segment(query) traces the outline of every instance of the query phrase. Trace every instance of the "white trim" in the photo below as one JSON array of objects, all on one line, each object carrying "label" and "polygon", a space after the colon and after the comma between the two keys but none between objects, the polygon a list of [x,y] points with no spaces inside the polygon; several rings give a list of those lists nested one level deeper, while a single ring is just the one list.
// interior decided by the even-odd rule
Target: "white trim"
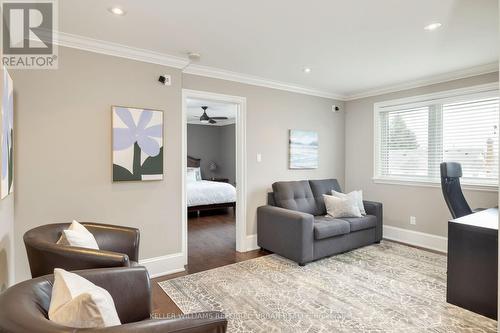
[{"label": "white trim", "polygon": [[448,240],[447,237],[439,236],[431,234],[410,230],[387,225],[383,225],[383,238],[389,240],[397,241],[403,243],[428,249],[445,253],[447,253],[447,244]]},{"label": "white trim", "polygon": [[247,251],[251,251],[256,250],[260,248],[257,243],[257,234],[252,234],[254,235],[248,235],[246,238],[246,249]]},{"label": "white trim", "polygon": [[177,68],[183,69],[184,74],[185,73],[225,80],[286,91],[315,96],[333,99],[342,100],[343,96],[330,92],[288,83],[268,79],[242,73],[235,72],[208,66],[196,65],[190,64],[189,59],[174,56],[145,49],[132,47],[112,42],[61,32],[57,32],[54,43],[61,46],[114,56]]},{"label": "white trim", "polygon": [[[383,178],[377,178],[372,178],[373,183],[378,184],[394,185],[405,186],[412,186],[436,188],[441,188],[441,185],[439,181],[426,181],[393,179]],[[462,183],[460,187],[464,190],[476,191],[493,192],[498,192],[499,190],[498,185],[492,185],[470,184],[466,184]]]},{"label": "white trim", "polygon": [[425,94],[390,100],[374,103],[374,109],[377,109],[377,111],[385,110],[392,107],[397,107],[398,105],[417,104],[414,106],[418,106],[422,103],[426,103],[430,101],[433,101],[451,98],[453,97],[473,94],[480,93],[491,93],[495,92],[498,93],[499,89],[498,82],[494,82],[490,83],[477,85],[461,88],[449,90],[445,90],[433,93]]},{"label": "white trim", "polygon": [[151,278],[155,278],[161,276],[181,272],[185,270],[184,265],[184,257],[182,253],[173,254],[162,256],[145,259],[139,261],[139,264],[146,267],[148,271]]},{"label": "white trim", "polygon": [[247,154],[246,147],[246,97],[233,96],[201,91],[182,89],[182,142],[181,157],[182,165],[181,172],[182,188],[181,199],[182,203],[181,207],[182,211],[182,250],[185,264],[187,264],[187,239],[188,235],[187,230],[187,207],[185,171],[187,166],[187,107],[186,98],[195,98],[237,104],[236,125],[236,184],[237,194],[236,217],[236,252],[247,252],[246,231],[246,181],[247,177],[246,170],[246,158]]},{"label": "white trim", "polygon": [[496,72],[499,70],[499,66],[498,62],[494,62],[460,70],[419,79],[413,80],[398,84],[374,89],[370,89],[354,94],[344,96],[343,101],[349,101],[396,92],[406,90],[452,81],[485,74]]},{"label": "white trim", "polygon": [[231,71],[200,65],[190,65],[183,71],[184,73],[213,78],[230,81],[257,86],[303,94],[327,98],[337,100],[343,100],[344,96],[330,92],[302,86],[279,81],[272,80],[251,75]]},{"label": "white trim", "polygon": [[188,60],[183,58],[170,55],[149,50],[131,47],[126,45],[91,38],[67,33],[62,32],[58,32],[54,35],[56,36],[54,43],[61,46],[83,50],[113,56],[124,58],[176,68],[183,68],[188,64]]},{"label": "white trim", "polygon": [[54,43],[61,46],[124,58],[182,69],[184,73],[220,79],[297,93],[343,101],[348,101],[410,89],[490,73],[498,71],[498,63],[491,63],[461,70],[414,80],[410,80],[404,83],[373,89],[369,89],[358,93],[345,95],[329,91],[302,86],[292,83],[283,82],[255,76],[202,65],[189,65],[189,59],[145,49],[133,47],[121,44],[63,32],[56,32]]}]

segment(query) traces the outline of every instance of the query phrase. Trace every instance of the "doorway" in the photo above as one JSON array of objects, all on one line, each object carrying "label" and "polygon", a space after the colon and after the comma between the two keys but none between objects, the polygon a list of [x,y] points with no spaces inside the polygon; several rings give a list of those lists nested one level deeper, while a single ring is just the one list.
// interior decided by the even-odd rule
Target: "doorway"
[{"label": "doorway", "polygon": [[[182,250],[186,266],[189,260],[206,260],[210,253],[224,247],[224,253],[247,252],[246,229],[246,142],[245,138],[246,118],[246,99],[243,97],[218,94],[202,91],[183,89],[182,94],[182,240]],[[197,149],[193,149],[197,144],[188,145],[188,132],[193,141],[193,135],[205,135],[205,140],[199,141]],[[215,144],[210,136],[219,136],[220,144]],[[231,197],[230,187],[234,187],[235,197]],[[205,245],[208,251],[203,251]],[[232,139],[233,143],[227,141]]]}]

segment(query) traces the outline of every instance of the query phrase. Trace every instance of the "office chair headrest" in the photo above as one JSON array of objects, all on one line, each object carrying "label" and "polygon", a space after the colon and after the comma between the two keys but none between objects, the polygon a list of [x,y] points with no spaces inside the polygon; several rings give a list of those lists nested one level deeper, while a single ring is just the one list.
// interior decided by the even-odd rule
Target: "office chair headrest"
[{"label": "office chair headrest", "polygon": [[441,177],[448,178],[457,178],[462,177],[462,169],[460,164],[456,162],[444,162],[440,164],[440,167]]}]

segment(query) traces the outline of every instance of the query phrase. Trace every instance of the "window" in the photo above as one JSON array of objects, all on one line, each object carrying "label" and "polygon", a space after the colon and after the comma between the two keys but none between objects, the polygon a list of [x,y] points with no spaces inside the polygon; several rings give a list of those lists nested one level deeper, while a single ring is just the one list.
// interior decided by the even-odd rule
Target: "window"
[{"label": "window", "polygon": [[462,183],[472,185],[498,186],[499,154],[499,102],[497,86],[486,85],[463,90],[459,90],[375,104],[375,142],[376,146],[375,167],[375,180],[439,183],[440,173],[439,166],[442,161],[455,161],[462,164],[463,175]]}]

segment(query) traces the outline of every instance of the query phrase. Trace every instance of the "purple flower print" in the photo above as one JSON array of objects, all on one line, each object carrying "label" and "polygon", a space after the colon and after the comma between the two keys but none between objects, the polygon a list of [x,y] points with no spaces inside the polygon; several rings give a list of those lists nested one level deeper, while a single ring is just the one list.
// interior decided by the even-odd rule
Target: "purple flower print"
[{"label": "purple flower print", "polygon": [[152,111],[143,110],[140,115],[137,126],[130,112],[127,108],[116,108],[115,111],[116,115],[120,118],[127,127],[128,128],[113,128],[113,134],[114,138],[113,147],[114,151],[126,149],[133,145],[136,142],[144,153],[152,157],[158,155],[161,147],[155,138],[162,138],[162,125],[155,125],[147,127],[151,120],[153,115]]}]

